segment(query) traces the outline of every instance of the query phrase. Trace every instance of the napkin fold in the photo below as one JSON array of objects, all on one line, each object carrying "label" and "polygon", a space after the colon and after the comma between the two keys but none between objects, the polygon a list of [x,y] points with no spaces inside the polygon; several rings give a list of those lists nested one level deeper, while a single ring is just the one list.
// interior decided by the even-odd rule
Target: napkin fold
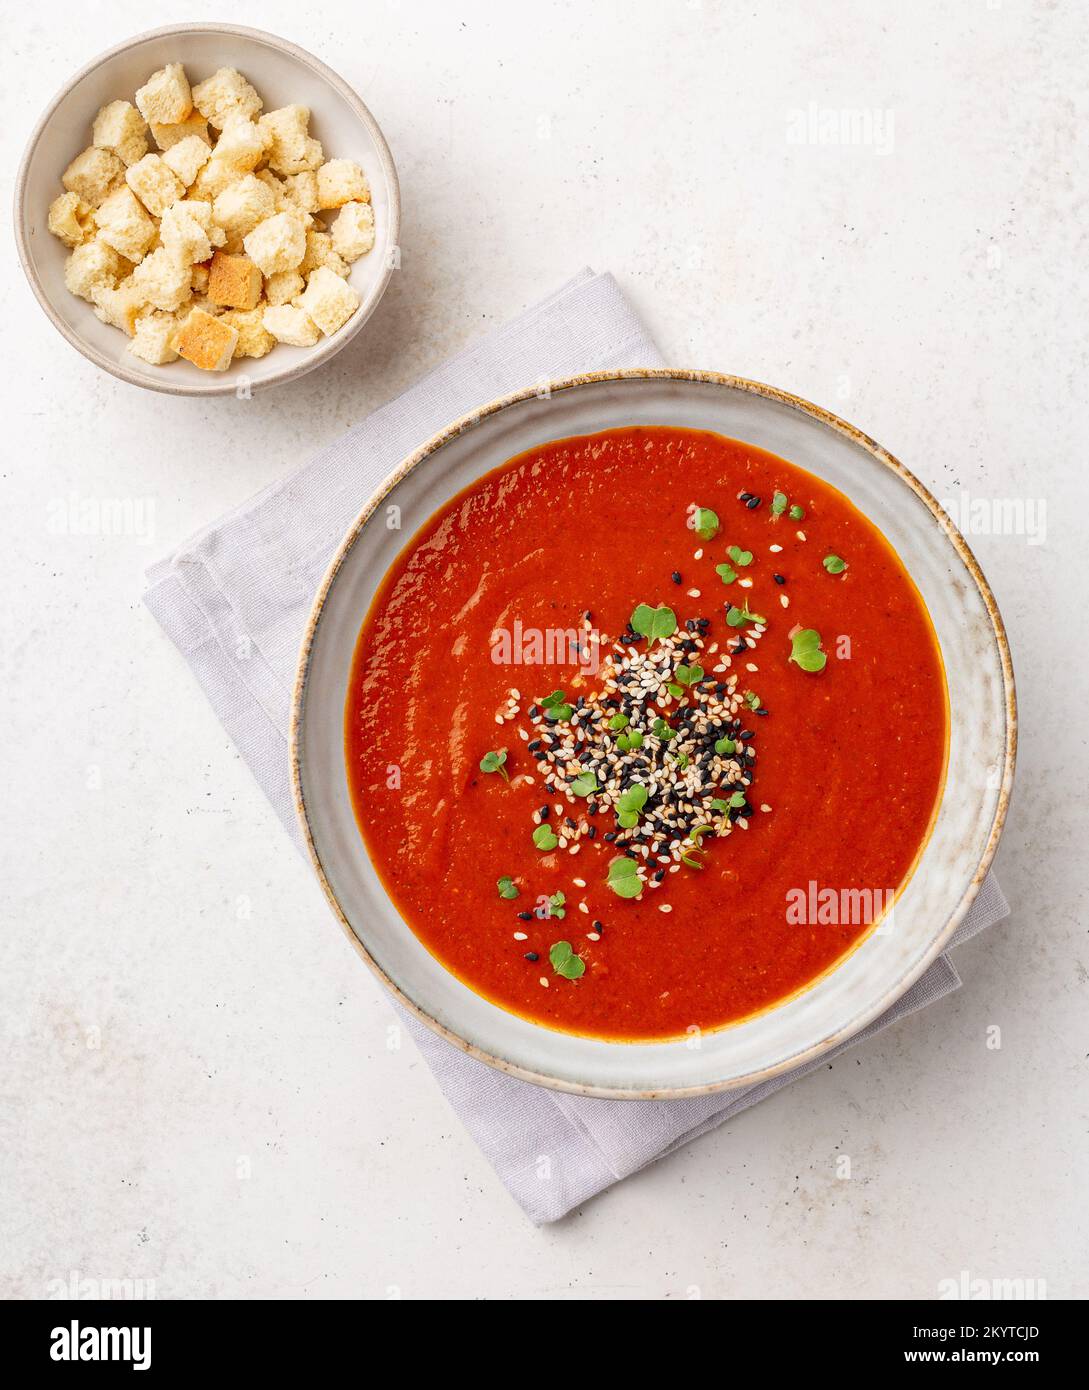
[{"label": "napkin fold", "polygon": [[[314,593],[344,532],[382,479],[419,445],[453,419],[505,393],[539,382],[593,370],[663,366],[663,358],[611,276],[584,271],[553,295],[467,349],[373,414],[307,464],[209,526],[149,571],[145,602],[193,671],[211,704],[301,852],[306,853],[293,808],[288,763],[288,734],[291,695],[299,647]],[[821,1059],[748,1090],[675,1101],[607,1101],[564,1095],[508,1077],[455,1049],[403,1011],[402,1016],[444,1094],[519,1205],[536,1224],[557,1220],[595,1194],[718,1125],[877,1032],[959,988],[960,978],[944,954],[884,1016]],[[989,875],[952,945],[1010,914],[994,876]]]}]

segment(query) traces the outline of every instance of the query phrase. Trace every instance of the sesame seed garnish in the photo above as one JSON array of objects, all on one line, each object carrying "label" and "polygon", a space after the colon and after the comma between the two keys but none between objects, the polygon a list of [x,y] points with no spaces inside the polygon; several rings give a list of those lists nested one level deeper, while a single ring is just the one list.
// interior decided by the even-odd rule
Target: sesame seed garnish
[{"label": "sesame seed garnish", "polygon": [[513,932],[513,938],[518,941],[524,941],[528,939],[527,934],[521,931]]},{"label": "sesame seed garnish", "polygon": [[549,981],[547,977],[543,976],[539,978],[539,982],[542,987],[547,988],[549,987]]},{"label": "sesame seed garnish", "polygon": [[696,588],[692,588],[687,591],[688,596],[694,598],[699,598],[701,595],[701,591]]},{"label": "sesame seed garnish", "polygon": [[670,913],[672,910],[672,906],[667,903],[659,904],[658,911],[665,913]]}]

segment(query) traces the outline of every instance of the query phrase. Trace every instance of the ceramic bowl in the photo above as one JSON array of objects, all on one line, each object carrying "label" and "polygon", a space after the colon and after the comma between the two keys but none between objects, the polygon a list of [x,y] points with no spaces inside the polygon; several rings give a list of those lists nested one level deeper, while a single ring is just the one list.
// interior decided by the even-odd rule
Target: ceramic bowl
[{"label": "ceramic bowl", "polygon": [[[1015,754],[1015,696],[1009,652],[994,598],[964,540],[925,488],[886,451],[851,426],[802,400],[768,386],[709,373],[649,371],[599,374],[556,383],[544,399],[536,389],[499,400],[435,437],[404,463],[368,502],[345,538],[317,595],[302,652],[295,694],[291,751],[297,808],[317,873],[331,904],[361,955],[417,1017],[455,1044],[504,1072],[565,1091],[609,1098],[671,1098],[748,1086],[821,1056],[880,1016],[936,959],[965,915],[994,855],[1010,792]],[[948,674],[951,720],[948,778],[931,836],[893,914],[835,969],[786,1003],[692,1041],[616,1043],[555,1032],[505,1011],[471,991],[431,956],[399,916],[369,861],[351,806],[345,771],[342,727],[349,670],[357,634],[380,581],[414,528],[467,485],[514,455],[554,439],[636,424],[693,427],[748,441],[800,465],[838,488],[884,533],[915,580],[934,622]],[[414,525],[397,532],[380,523],[386,507],[395,503]]]},{"label": "ceramic bowl", "polygon": [[[46,314],[68,342],[98,366],[132,384],[179,395],[233,395],[294,379],[328,361],[361,330],[384,292],[397,259],[400,210],[398,181],[390,150],[372,114],[342,78],[305,50],[273,35],[234,25],[194,24],[164,28],[139,35],[97,57],[67,83],[43,114],[26,147],[16,184],[15,227],[20,258],[32,288]],[[47,230],[49,204],[64,190],[59,179],[70,161],[91,142],[91,124],[100,107],[112,99],[131,99],[150,74],[171,61],[180,61],[194,84],[223,66],[235,67],[250,80],[264,100],[265,111],[296,102],[311,108],[311,133],[321,140],[327,156],[354,159],[370,180],[376,225],[375,248],[352,265],[350,281],[361,297],[361,305],[341,330],[308,349],[278,345],[262,359],[238,359],[223,373],[204,372],[182,360],[160,367],[146,364],[127,351],[127,336],[97,319],[90,304],[70,294],[63,281],[68,249]]]}]

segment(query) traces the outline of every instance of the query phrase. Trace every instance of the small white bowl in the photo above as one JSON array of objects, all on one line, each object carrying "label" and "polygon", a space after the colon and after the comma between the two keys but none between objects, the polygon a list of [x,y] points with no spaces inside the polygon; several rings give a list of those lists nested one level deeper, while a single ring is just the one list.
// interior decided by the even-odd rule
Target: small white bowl
[{"label": "small white bowl", "polygon": [[[340,77],[311,54],[279,37],[253,29],[219,23],[169,26],[137,36],[95,58],[65,85],[44,113],[29,140],[17,178],[14,214],[18,252],[32,289],[51,321],[70,343],[94,363],[131,384],[178,395],[233,395],[297,378],[331,358],[355,336],[378,304],[397,262],[400,209],[398,178],[387,143],[368,108]],[[130,99],[151,73],[172,61],[180,61],[194,84],[224,66],[236,67],[258,89],[266,111],[297,102],[311,109],[311,132],[322,141],[327,158],[348,158],[360,163],[371,185],[376,227],[376,246],[351,266],[350,282],[360,295],[361,305],[341,330],[309,349],[278,345],[261,359],[238,359],[223,373],[205,373],[182,359],[156,368],[127,352],[128,337],[98,320],[89,303],[70,294],[63,281],[68,249],[47,230],[48,208],[63,189],[59,179],[70,161],[91,143],[91,124],[100,107],[112,99]]]}]

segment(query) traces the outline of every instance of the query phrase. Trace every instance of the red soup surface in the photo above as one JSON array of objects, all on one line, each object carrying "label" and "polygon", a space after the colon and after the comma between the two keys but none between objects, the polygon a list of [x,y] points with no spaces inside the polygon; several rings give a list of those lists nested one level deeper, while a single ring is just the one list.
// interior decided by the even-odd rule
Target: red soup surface
[{"label": "red soup surface", "polygon": [[639,426],[553,442],[510,460],[453,499],[416,532],[385,578],[358,637],[346,705],[346,769],[365,846],[399,912],[427,949],[464,983],[496,1004],[551,1028],[611,1039],[662,1039],[726,1025],[783,1000],[833,967],[867,932],[906,880],[927,838],[944,780],[948,727],[946,683],[935,634],[918,592],[888,543],[842,494],[800,468],[754,446],[703,431]]}]

